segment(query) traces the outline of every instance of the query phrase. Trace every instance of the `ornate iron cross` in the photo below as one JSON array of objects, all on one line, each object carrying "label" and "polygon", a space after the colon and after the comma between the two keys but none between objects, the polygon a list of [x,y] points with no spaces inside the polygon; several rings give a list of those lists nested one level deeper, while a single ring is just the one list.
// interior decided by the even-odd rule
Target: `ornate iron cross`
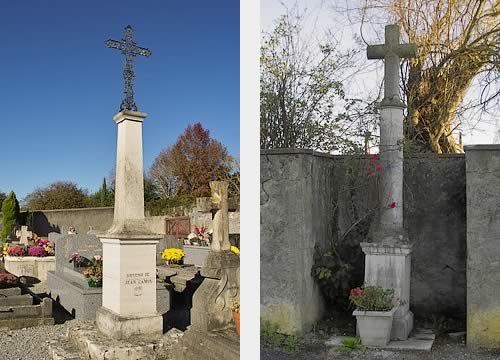
[{"label": "ornate iron cross", "polygon": [[134,100],[133,81],[135,77],[133,66],[133,57],[140,55],[147,57],[151,56],[151,51],[146,48],[142,48],[137,46],[133,39],[133,29],[129,24],[125,29],[125,38],[120,41],[112,40],[110,39],[105,42],[109,48],[115,48],[121,51],[125,56],[125,66],[123,71],[124,83],[124,93],[125,97],[120,106],[120,110],[126,110],[137,111],[137,107]]},{"label": "ornate iron cross", "polygon": [[399,97],[400,65],[400,58],[410,58],[416,56],[416,47],[412,44],[404,44],[400,43],[400,33],[399,26],[394,24],[385,26],[385,44],[377,45],[371,45],[367,47],[367,59],[384,59],[385,63],[384,70],[384,98],[381,105],[403,105]]}]

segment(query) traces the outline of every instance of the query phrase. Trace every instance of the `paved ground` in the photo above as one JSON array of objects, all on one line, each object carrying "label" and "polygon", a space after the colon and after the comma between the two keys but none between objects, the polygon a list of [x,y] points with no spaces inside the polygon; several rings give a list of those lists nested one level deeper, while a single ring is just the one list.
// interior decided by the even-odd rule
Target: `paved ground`
[{"label": "paved ground", "polygon": [[329,347],[324,345],[324,342],[308,343],[301,343],[298,347],[298,351],[290,352],[264,345],[261,350],[261,360],[327,360],[337,359],[382,360],[500,360],[500,351],[474,351],[467,348],[462,340],[456,340],[443,336],[435,341],[433,348],[431,352],[401,351],[392,351],[372,349],[367,349],[360,351],[354,351],[350,353],[341,353],[337,347]]},{"label": "paved ground", "polygon": [[[341,336],[354,336],[355,330],[355,321],[353,317],[343,314],[336,314],[318,324],[315,330],[300,339],[286,338],[274,335],[267,328],[267,333],[261,329],[261,355],[261,360],[344,360],[348,359],[371,360],[500,360],[500,349],[496,351],[476,351],[469,349],[465,346],[465,336],[447,336],[447,332],[461,331],[453,327],[437,337],[431,352],[415,351],[395,351],[372,349],[367,349],[344,353],[339,351],[339,347],[328,346],[324,343],[334,335]],[[432,328],[432,325],[419,323],[419,327]]]}]

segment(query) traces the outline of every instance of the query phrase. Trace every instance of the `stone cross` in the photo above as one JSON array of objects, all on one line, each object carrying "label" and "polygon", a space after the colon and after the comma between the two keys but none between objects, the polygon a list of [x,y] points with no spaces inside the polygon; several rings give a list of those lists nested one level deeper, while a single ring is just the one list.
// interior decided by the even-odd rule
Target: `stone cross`
[{"label": "stone cross", "polygon": [[213,230],[211,248],[214,251],[230,250],[229,233],[229,224],[228,201],[228,183],[225,181],[211,181],[210,183],[212,204],[213,220]]},{"label": "stone cross", "polygon": [[211,250],[216,251],[230,250],[229,233],[229,211],[235,211],[239,206],[237,198],[228,198],[228,181],[210,181],[211,197],[202,197],[196,199],[196,205],[197,211],[212,214],[212,222],[213,232],[212,237]]},{"label": "stone cross", "polygon": [[412,44],[400,44],[400,31],[398,25],[393,24],[385,26],[385,44],[375,45],[371,45],[367,47],[367,59],[384,59],[385,63],[384,72],[384,97],[383,101],[388,105],[402,105],[399,96],[400,66],[400,58],[410,58],[416,56],[416,47]]},{"label": "stone cross", "polygon": [[124,93],[125,97],[120,106],[120,110],[127,110],[138,111],[134,100],[133,83],[135,76],[133,68],[133,58],[139,55],[147,57],[151,56],[151,51],[146,48],[138,47],[133,39],[133,29],[129,24],[125,29],[125,38],[120,41],[112,40],[110,39],[105,42],[109,48],[115,48],[121,51],[125,56],[125,65],[123,73],[124,81]]},{"label": "stone cross", "polygon": [[16,237],[20,237],[20,243],[26,245],[28,245],[28,238],[29,240],[32,236],[32,231],[28,231],[28,227],[26,226],[22,226],[21,229],[16,231]]},{"label": "stone cross", "polygon": [[385,44],[367,46],[367,59],[384,59],[385,63],[384,78],[384,98],[380,105],[380,158],[382,164],[380,198],[379,196],[380,207],[378,224],[373,224],[377,229],[373,232],[375,241],[391,244],[407,242],[406,236],[403,227],[403,137],[404,105],[399,98],[400,66],[400,59],[413,57],[416,53],[416,47],[411,44],[400,44],[399,25],[386,25],[385,30]]}]

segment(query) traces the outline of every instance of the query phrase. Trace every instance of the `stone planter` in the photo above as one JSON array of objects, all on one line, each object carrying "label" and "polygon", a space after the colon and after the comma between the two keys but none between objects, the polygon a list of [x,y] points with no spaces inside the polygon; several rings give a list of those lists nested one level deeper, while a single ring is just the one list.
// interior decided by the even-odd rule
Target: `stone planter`
[{"label": "stone planter", "polygon": [[356,310],[352,313],[356,318],[360,337],[363,345],[368,346],[384,346],[388,344],[390,340],[394,312],[397,310],[394,308],[389,311],[384,312],[382,311],[364,311]]},{"label": "stone planter", "polygon": [[211,246],[201,246],[183,245],[183,249],[185,256],[183,259],[184,264],[188,264],[197,266],[202,267],[211,249]]},{"label": "stone planter", "polygon": [[17,276],[27,276],[36,278],[42,281],[46,281],[48,271],[55,271],[55,256],[38,257],[28,256],[15,257],[6,255],[5,258],[5,270]]}]

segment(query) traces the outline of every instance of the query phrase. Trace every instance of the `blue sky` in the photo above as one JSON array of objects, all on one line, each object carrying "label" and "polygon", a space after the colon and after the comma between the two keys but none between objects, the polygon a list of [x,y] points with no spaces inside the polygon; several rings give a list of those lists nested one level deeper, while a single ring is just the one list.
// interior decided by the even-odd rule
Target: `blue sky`
[{"label": "blue sky", "polygon": [[115,166],[116,146],[116,126],[112,119],[121,104],[123,84],[122,75],[124,59],[119,50],[106,48],[104,41],[110,38],[120,40],[124,35],[124,28],[128,23],[134,28],[136,43],[153,51],[150,58],[135,58],[135,99],[140,111],[148,113],[144,126],[144,159],[146,171],[160,150],[174,143],[187,125],[198,121],[211,131],[211,135],[223,143],[233,156],[239,156],[239,1],[232,0],[192,1],[102,1],[35,0],[29,1],[2,1],[0,5],[0,103],[2,107],[0,139],[2,158],[0,162],[0,192],[14,190],[20,199],[39,186],[45,186],[56,180],[72,181],[91,191],[97,190],[104,176],[108,176]]}]

